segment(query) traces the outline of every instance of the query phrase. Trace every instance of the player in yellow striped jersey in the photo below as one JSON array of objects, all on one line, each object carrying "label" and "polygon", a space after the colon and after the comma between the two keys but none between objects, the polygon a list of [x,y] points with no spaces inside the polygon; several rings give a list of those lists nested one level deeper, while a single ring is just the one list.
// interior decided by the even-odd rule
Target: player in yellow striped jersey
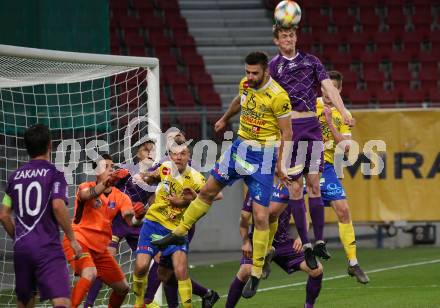
[{"label": "player in yellow striped jersey", "polygon": [[[243,179],[247,185],[253,201],[252,205],[255,228],[253,236],[253,261],[252,274],[243,290],[242,296],[248,298],[254,296],[257,290],[268,245],[270,232],[269,227],[269,206],[275,172],[281,181],[287,185],[288,180],[285,169],[281,164],[284,151],[284,142],[292,140],[292,131],[290,114],[291,110],[290,100],[286,91],[275,81],[269,75],[267,54],[260,52],[251,52],[245,59],[245,67],[246,77],[240,83],[238,96],[232,101],[230,106],[221,119],[215,125],[216,131],[224,129],[227,123],[233,116],[241,111],[240,124],[237,138],[216,163],[207,182],[202,188],[197,199],[193,201],[185,213],[182,222],[169,236],[157,241],[152,241],[154,245],[164,246],[173,244],[186,234],[193,224],[208,212],[215,196],[227,185],[232,185],[237,179]],[[280,142],[278,158],[276,146]]]},{"label": "player in yellow striped jersey", "polygon": [[[328,96],[324,95],[317,99],[317,115],[322,128],[323,140],[325,145],[324,158],[324,170],[322,174],[320,186],[322,198],[326,206],[330,206],[334,209],[339,221],[339,235],[348,259],[349,264],[348,269],[348,275],[356,277],[359,282],[365,284],[369,282],[368,276],[363,272],[358,263],[356,253],[356,249],[355,232],[352,224],[350,210],[343,187],[335,172],[334,161],[335,150],[340,142],[351,139],[351,127],[345,124],[341,114],[336,110]],[[330,71],[328,74],[335,87],[341,92],[343,75],[337,71]],[[344,150],[348,151],[348,145],[344,141]]]}]

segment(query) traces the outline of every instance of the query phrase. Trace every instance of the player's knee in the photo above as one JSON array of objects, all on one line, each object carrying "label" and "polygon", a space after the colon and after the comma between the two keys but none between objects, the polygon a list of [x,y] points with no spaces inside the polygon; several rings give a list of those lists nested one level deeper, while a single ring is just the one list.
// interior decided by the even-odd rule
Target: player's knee
[{"label": "player's knee", "polygon": [[175,275],[178,280],[184,280],[188,278],[188,274],[187,267],[184,265],[179,265],[175,267],[174,270]]},{"label": "player's knee", "polygon": [[128,294],[129,290],[129,286],[126,280],[123,281],[119,283],[121,284],[118,284],[117,288],[114,289],[115,292],[120,295],[124,295]]},{"label": "player's knee", "polygon": [[67,308],[71,307],[71,302],[69,298],[54,298],[56,299],[52,299],[52,304],[54,308],[59,308],[64,307],[62,308]]},{"label": "player's knee", "polygon": [[205,201],[207,201],[212,203],[214,200],[217,194],[217,191],[215,191],[212,189],[211,189],[205,185],[201,189],[198,196],[199,196],[199,198]]},{"label": "player's knee", "polygon": [[318,267],[316,269],[312,270],[310,270],[309,275],[314,278],[315,278],[323,274],[323,267],[321,263],[318,263]]},{"label": "player's knee", "polygon": [[347,203],[345,202],[339,202],[338,200],[338,203],[336,207],[335,208],[338,219],[340,223],[349,223],[350,221],[350,210]]},{"label": "player's knee", "polygon": [[320,196],[320,186],[319,179],[318,177],[318,181],[308,181],[307,184],[307,191],[310,197],[316,197]]},{"label": "player's knee", "polygon": [[93,282],[96,279],[97,275],[97,271],[95,267],[88,267],[84,269],[83,269],[81,273],[81,277],[82,277],[88,280]]},{"label": "player's knee", "polygon": [[297,183],[298,182],[293,182],[291,187],[292,187],[290,191],[289,191],[291,199],[293,198],[295,200],[301,199],[303,196],[303,186]]},{"label": "player's knee", "polygon": [[253,217],[255,226],[258,229],[265,229],[268,227],[268,223],[269,221],[267,213],[259,212],[255,212]]},{"label": "player's knee", "polygon": [[247,281],[247,280],[250,276],[251,275],[252,265],[248,264],[245,264],[241,265],[239,270],[237,274],[237,278],[241,281]]}]

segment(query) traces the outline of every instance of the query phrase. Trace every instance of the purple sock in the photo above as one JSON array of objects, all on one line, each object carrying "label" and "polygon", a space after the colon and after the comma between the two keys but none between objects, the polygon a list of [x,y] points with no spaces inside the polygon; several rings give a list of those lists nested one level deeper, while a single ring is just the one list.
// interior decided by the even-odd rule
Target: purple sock
[{"label": "purple sock", "polygon": [[321,197],[309,197],[309,204],[310,214],[312,222],[315,237],[315,241],[323,240],[324,225],[325,221],[324,214],[324,205]]},{"label": "purple sock", "polygon": [[296,227],[299,235],[304,246],[305,243],[306,244],[310,243],[307,232],[307,227],[306,210],[305,206],[304,199],[299,199],[301,200],[289,200],[288,205],[291,209],[295,222]]},{"label": "purple sock", "polygon": [[94,282],[91,286],[88,292],[87,297],[85,304],[85,307],[89,307],[93,306],[95,301],[98,296],[103,283],[102,282],[99,278],[96,278]]},{"label": "purple sock", "polygon": [[313,277],[309,276],[306,287],[306,307],[312,307],[320,293],[323,274],[320,275],[316,277]]},{"label": "purple sock", "polygon": [[176,279],[174,275],[167,281],[167,282],[164,286],[164,292],[166,297],[167,303],[169,308],[176,308],[179,306],[178,303],[178,284]]},{"label": "purple sock", "polygon": [[199,297],[203,297],[208,291],[208,289],[202,286],[192,279],[191,278],[192,288],[192,294],[199,296]]},{"label": "purple sock", "polygon": [[154,300],[155,293],[156,293],[159,287],[161,282],[158,278],[157,272],[158,266],[159,265],[155,262],[154,262],[149,271],[148,276],[148,282],[147,287],[144,298],[144,303],[149,304],[153,302]]},{"label": "purple sock", "polygon": [[228,308],[232,308],[236,306],[242,294],[242,291],[245,285],[245,282],[243,282],[236,277],[235,277],[230,286],[228,293],[227,301],[225,307]]}]

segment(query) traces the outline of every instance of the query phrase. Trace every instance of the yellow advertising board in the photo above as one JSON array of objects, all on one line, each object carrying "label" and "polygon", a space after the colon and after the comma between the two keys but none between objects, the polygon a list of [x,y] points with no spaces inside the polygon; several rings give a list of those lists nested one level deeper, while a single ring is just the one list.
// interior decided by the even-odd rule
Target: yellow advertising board
[{"label": "yellow advertising board", "polygon": [[[440,109],[431,109],[427,110],[417,109],[388,110],[380,109],[364,111],[351,111],[356,120],[352,136],[359,146],[360,156],[347,164],[353,164],[343,168],[344,177],[342,181],[350,205],[353,221],[372,222],[404,220],[409,221],[440,221]],[[326,209],[326,222],[337,221],[333,210]],[[386,146],[386,150],[381,153],[377,150],[382,146]],[[368,171],[372,165],[374,175],[368,175]],[[384,170],[377,172],[382,165]],[[371,159],[377,163],[371,164]]]}]

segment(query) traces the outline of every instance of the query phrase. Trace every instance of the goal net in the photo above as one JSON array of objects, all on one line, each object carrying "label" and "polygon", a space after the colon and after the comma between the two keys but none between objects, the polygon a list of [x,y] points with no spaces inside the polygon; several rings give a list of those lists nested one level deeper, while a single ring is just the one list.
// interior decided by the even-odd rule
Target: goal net
[{"label": "goal net", "polygon": [[[69,207],[73,212],[73,200],[76,189],[80,183],[94,179],[91,167],[91,161],[97,158],[98,154],[109,153],[114,157],[115,162],[124,163],[131,162],[135,149],[132,145],[146,137],[154,138],[159,142],[160,124],[159,81],[158,60],[154,58],[129,57],[53,51],[0,45],[0,189],[4,191],[8,176],[17,168],[28,160],[23,141],[23,133],[26,128],[37,123],[44,123],[50,127],[53,139],[52,144],[53,151],[52,160],[64,173],[69,186]],[[0,228],[0,307],[17,306],[14,291],[15,278],[12,260],[12,242],[4,230]],[[116,256],[130,283],[134,257],[129,247],[123,242]],[[109,289],[103,288],[95,305],[108,305]],[[133,303],[133,298],[128,298],[127,303]]]}]

